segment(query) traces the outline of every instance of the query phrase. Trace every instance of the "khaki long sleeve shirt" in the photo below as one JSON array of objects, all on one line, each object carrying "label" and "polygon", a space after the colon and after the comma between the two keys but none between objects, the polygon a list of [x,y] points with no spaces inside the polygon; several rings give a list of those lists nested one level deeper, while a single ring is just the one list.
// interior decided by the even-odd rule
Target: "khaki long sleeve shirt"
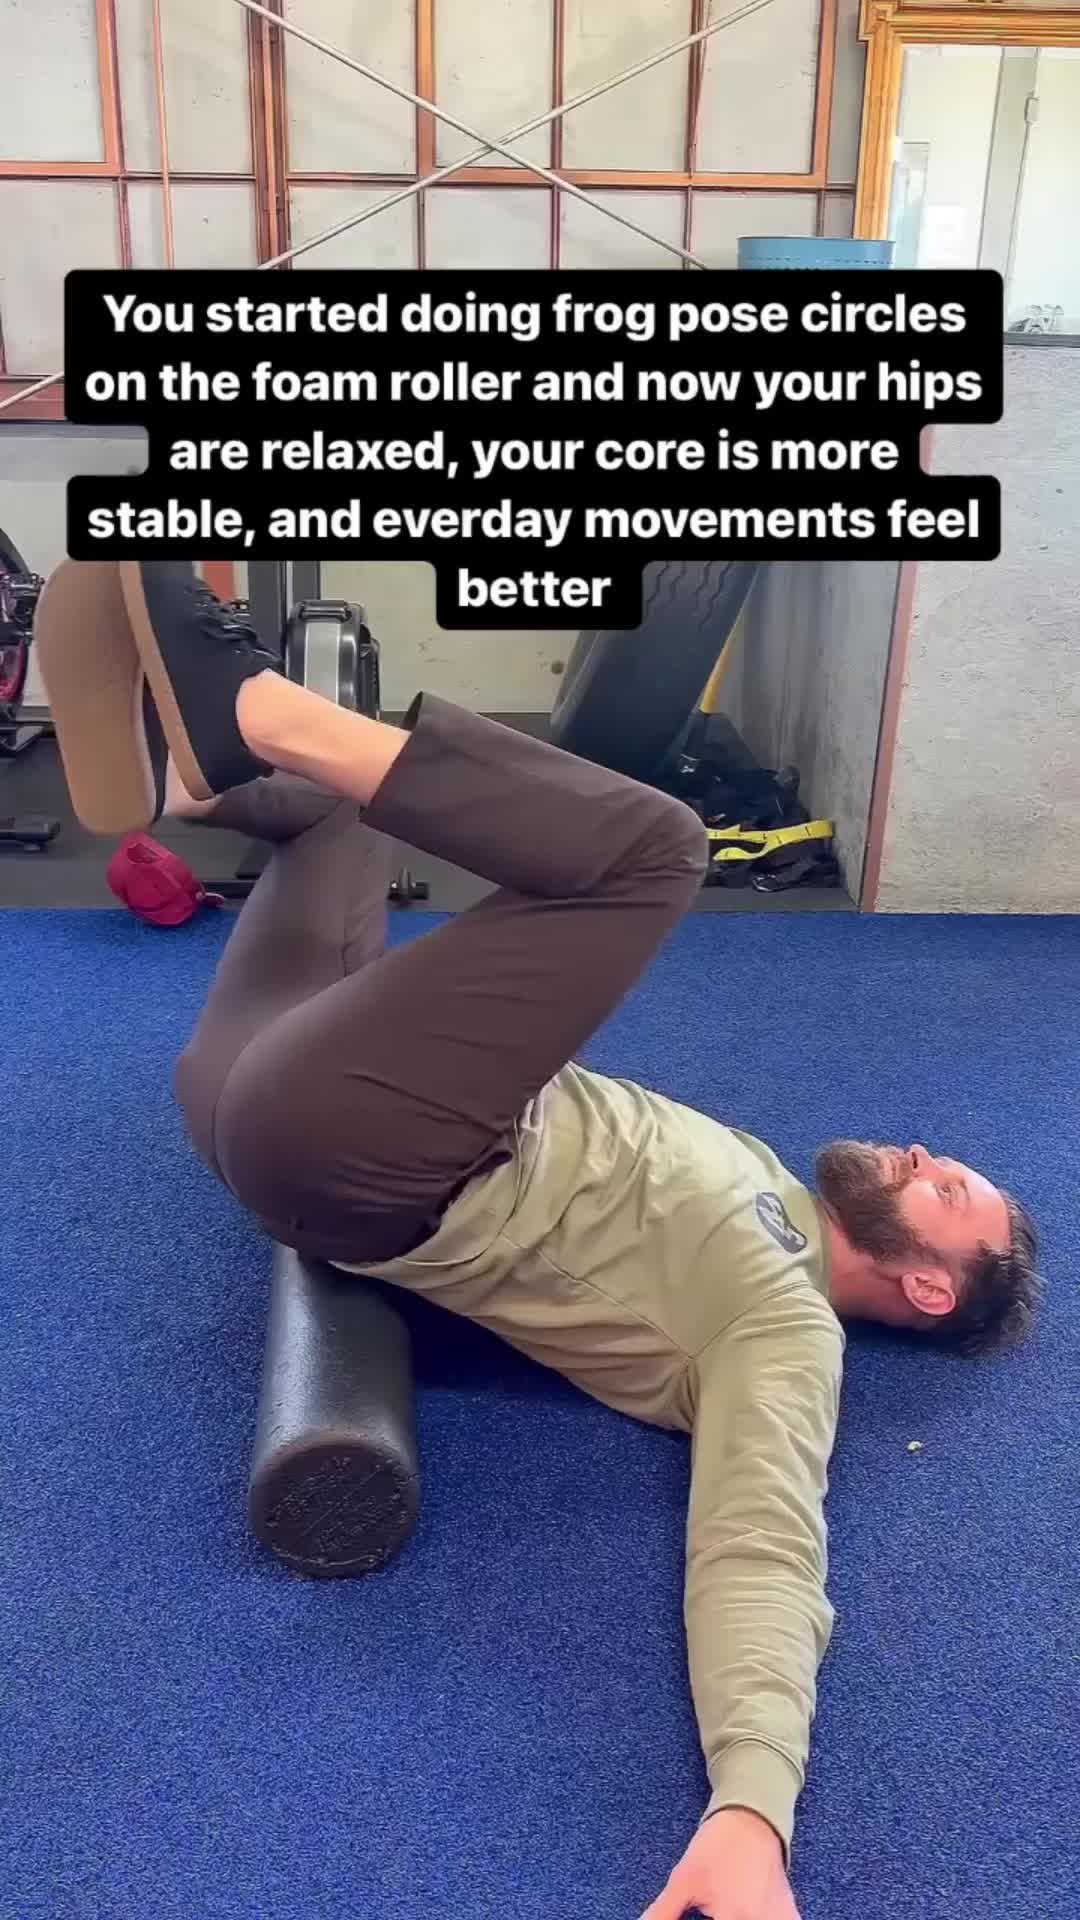
[{"label": "khaki long sleeve shirt", "polygon": [[711,1789],[706,1815],[728,1806],[747,1807],[769,1820],[789,1849],[796,1801],[803,1784],[819,1667],[832,1631],[823,1507],[838,1410],[845,1336],[828,1300],[825,1245],[815,1200],[761,1142],[643,1088],[571,1065],[556,1076],[520,1117],[508,1162],[476,1178],[450,1206],[433,1238],[408,1258],[357,1269],[409,1287],[492,1330],[620,1412],[691,1434],[692,1474],[686,1541],[685,1611],[691,1685]]}]

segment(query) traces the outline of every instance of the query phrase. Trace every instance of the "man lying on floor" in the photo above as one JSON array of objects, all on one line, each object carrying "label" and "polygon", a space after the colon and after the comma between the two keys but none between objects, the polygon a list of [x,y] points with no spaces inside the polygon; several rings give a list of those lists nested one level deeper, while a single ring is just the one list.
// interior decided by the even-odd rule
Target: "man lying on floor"
[{"label": "man lying on floor", "polygon": [[[707,857],[701,823],[681,802],[427,695],[418,698],[401,729],[352,714],[288,682],[182,564],[64,564],[43,593],[35,634],[74,805],[87,827],[110,834],[146,826],[167,807],[273,842],[277,851],[241,913],[176,1079],[192,1139],[209,1165],[270,1235],[306,1254],[407,1286],[493,1330],[617,1410],[693,1435],[685,1600],[691,1682],[712,1793],[700,1825],[648,1919],[798,1920],[786,1876],[795,1805],[803,1783],[818,1668],[831,1631],[823,1505],[836,1421],[846,1318],[872,1319],[971,1352],[1020,1337],[1036,1302],[1034,1229],[1021,1207],[977,1172],[927,1150],[836,1142],[819,1154],[815,1195],[791,1176],[765,1144],[646,1090],[577,1067],[573,1057],[634,983],[698,891]],[[385,903],[397,838],[486,878],[494,891],[425,938],[384,951]]]}]

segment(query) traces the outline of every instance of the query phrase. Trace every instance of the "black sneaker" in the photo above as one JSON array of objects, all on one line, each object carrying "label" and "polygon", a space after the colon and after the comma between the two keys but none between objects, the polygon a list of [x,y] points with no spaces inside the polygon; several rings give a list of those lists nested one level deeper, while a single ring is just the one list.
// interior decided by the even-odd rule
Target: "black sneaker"
[{"label": "black sneaker", "polygon": [[186,562],[120,562],[121,585],[130,624],[163,731],[184,787],[194,800],[207,800],[273,771],[271,767],[251,752],[239,731],[234,708],[242,681],[266,671],[280,671],[280,661],[261,648],[249,617],[222,603]]}]

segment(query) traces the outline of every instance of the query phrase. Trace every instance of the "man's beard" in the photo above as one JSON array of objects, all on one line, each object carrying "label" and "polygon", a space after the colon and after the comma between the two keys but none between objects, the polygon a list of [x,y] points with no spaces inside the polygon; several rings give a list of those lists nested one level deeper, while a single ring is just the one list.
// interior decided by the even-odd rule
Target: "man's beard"
[{"label": "man's beard", "polygon": [[822,1149],[816,1158],[816,1179],[821,1198],[854,1250],[882,1263],[917,1258],[936,1258],[935,1253],[904,1221],[899,1205],[899,1196],[907,1182],[903,1179],[889,1179],[874,1147],[855,1141],[837,1141]]}]

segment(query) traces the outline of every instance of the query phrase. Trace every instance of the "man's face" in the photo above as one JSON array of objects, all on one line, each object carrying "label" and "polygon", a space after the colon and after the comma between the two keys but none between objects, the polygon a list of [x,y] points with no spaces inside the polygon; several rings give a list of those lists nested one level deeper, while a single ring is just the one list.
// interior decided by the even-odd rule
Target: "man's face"
[{"label": "man's face", "polygon": [[1009,1245],[1010,1225],[1004,1196],[984,1176],[954,1160],[933,1156],[925,1146],[896,1147],[840,1140],[823,1149],[817,1159],[817,1183],[822,1198],[854,1249],[882,1263],[916,1262],[965,1266],[983,1243],[1003,1252]]}]

